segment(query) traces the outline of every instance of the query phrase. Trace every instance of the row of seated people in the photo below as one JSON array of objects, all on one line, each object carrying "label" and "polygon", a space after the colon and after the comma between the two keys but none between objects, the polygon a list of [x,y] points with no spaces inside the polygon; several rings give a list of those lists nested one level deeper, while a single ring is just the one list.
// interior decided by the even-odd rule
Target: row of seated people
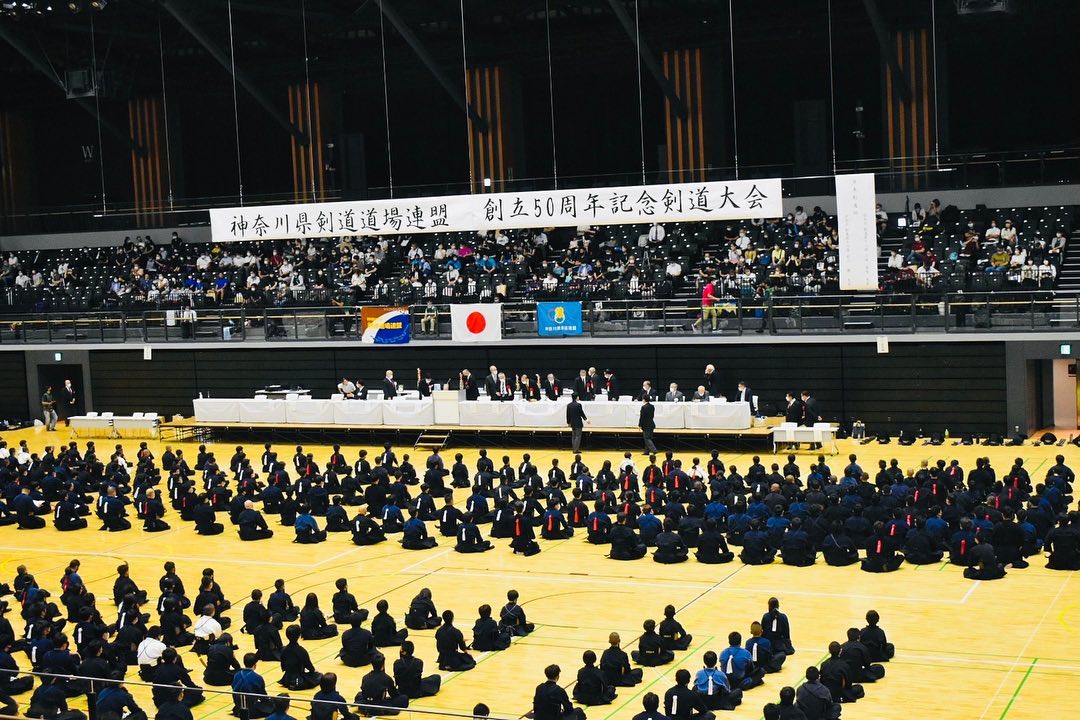
[{"label": "row of seated people", "polygon": [[[628,455],[615,471],[608,460],[595,476],[577,455],[567,474],[554,458],[544,478],[526,455],[516,473],[506,456],[499,471],[483,452],[471,479],[459,453],[452,470],[446,470],[437,450],[427,460],[423,481],[387,447],[370,463],[364,450],[352,466],[337,447],[323,470],[299,447],[295,457],[296,483],[268,446],[262,462],[269,474],[263,483],[240,446],[229,464],[236,492],[211,452],[201,451],[202,492],[181,451],[166,450],[167,491],[173,507],[203,535],[223,532],[216,511],[227,511],[242,540],[266,539],[274,535],[256,504],[294,529],[296,542],[324,542],[327,532],[352,532],[357,544],[372,544],[400,531],[404,548],[422,550],[437,546],[425,523],[437,520],[441,535],[458,538],[458,551],[475,552],[493,548],[478,527],[491,522],[490,537],[511,539],[512,551],[530,555],[540,552],[534,528],[543,539],[567,539],[578,528],[587,528],[590,542],[610,545],[612,559],[637,559],[655,545],[657,562],[682,563],[694,547],[700,562],[727,562],[734,556],[728,545],[742,546],[741,560],[751,564],[769,564],[778,553],[786,564],[811,565],[821,551],[830,565],[861,563],[864,570],[893,571],[903,562],[936,563],[947,549],[951,561],[990,579],[1008,567],[1025,568],[1025,558],[1048,550],[1051,567],[1067,569],[1077,564],[1080,516],[1068,513],[1073,472],[1059,455],[1041,483],[1033,483],[1020,457],[1000,480],[987,458],[980,458],[968,476],[957,460],[902,472],[897,461],[882,462],[872,483],[853,455],[838,479],[820,455],[805,479],[793,455],[782,470],[775,462],[770,471],[755,457],[745,476],[721,461],[717,451],[704,467],[696,457],[688,474],[670,452],[659,465],[654,455],[640,473]],[[92,505],[106,530],[128,529],[127,507],[132,504],[146,531],[167,530],[165,502],[155,489],[162,476],[144,442],[133,482],[119,447],[107,467],[96,461],[93,446],[88,447],[89,464],[73,443],[57,458],[49,447],[41,459],[22,464],[12,455],[0,463],[0,521],[24,528],[44,527],[43,515],[51,513],[58,528],[84,528]],[[473,490],[462,510],[455,505],[452,486]],[[362,506],[350,521],[346,505]],[[69,464],[81,464],[73,476]],[[415,499],[410,488],[419,484]]]},{"label": "row of seated people", "polygon": [[[343,236],[336,238],[281,241],[246,240],[233,243],[188,243],[174,234],[170,243],[158,243],[150,236],[127,237],[118,246],[108,247],[9,252],[0,265],[0,285],[12,291],[7,304],[24,305],[40,303],[75,305],[74,310],[177,302],[220,305],[275,304],[281,296],[302,302],[327,302],[331,296],[354,302],[404,297],[408,291],[426,298],[431,281],[442,302],[455,302],[497,291],[505,298],[510,288],[521,284],[524,293],[587,295],[633,294],[666,278],[669,259],[681,253],[696,253],[698,246],[683,237],[702,237],[710,224],[673,224],[667,243],[660,227],[659,241],[638,244],[632,235],[649,227],[615,229],[583,227],[559,240],[559,251],[549,250],[549,241],[544,231],[518,230],[439,234],[432,236]],[[552,278],[557,288],[547,287]]]}]

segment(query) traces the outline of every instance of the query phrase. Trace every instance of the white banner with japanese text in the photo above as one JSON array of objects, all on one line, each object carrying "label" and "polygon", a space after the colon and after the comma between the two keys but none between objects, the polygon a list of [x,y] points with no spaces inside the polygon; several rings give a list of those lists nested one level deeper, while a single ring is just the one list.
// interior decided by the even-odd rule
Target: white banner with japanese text
[{"label": "white banner with japanese text", "polygon": [[842,290],[877,291],[879,286],[878,269],[878,253],[875,208],[876,203],[875,186],[875,177],[873,173],[835,175],[837,211],[837,222],[842,237],[838,247],[840,284]]},{"label": "white banner with japanese text", "polygon": [[213,241],[334,237],[342,235],[377,235],[642,223],[723,220],[779,217],[783,214],[780,179],[753,180],[469,195],[366,201],[298,204],[210,209]]}]

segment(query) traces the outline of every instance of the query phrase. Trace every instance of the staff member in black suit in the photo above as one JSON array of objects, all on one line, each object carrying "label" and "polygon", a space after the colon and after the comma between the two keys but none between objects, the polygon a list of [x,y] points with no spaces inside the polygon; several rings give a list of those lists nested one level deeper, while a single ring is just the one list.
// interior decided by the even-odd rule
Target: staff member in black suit
[{"label": "staff member in black suit", "polygon": [[368,400],[368,389],[363,379],[356,379],[355,384],[356,388],[354,394],[354,398],[360,400]]},{"label": "staff member in black suit", "polygon": [[384,399],[392,399],[396,397],[397,393],[397,387],[394,378],[393,370],[387,370],[384,378],[382,382],[383,394]]},{"label": "staff member in black suit", "polygon": [[472,376],[470,371],[467,368],[462,370],[459,376],[459,380],[458,389],[465,391],[465,399],[468,401],[477,401],[479,394],[479,389],[475,379]]},{"label": "staff member in black suit", "polygon": [[489,369],[489,373],[484,380],[484,384],[485,392],[491,400],[497,400],[497,397],[499,385],[499,373],[497,367],[493,365]]},{"label": "staff member in black suit", "polygon": [[[812,427],[815,423],[823,421],[816,398],[813,398],[808,390],[801,391],[801,398],[802,414],[799,423],[804,426]],[[822,447],[821,443],[811,443],[810,449],[819,449]]]},{"label": "staff member in black suit", "polygon": [[720,379],[713,364],[709,364],[705,366],[705,371],[702,383],[709,394],[713,397],[719,396],[721,386]]},{"label": "staff member in black suit", "polygon": [[786,398],[785,417],[785,421],[791,423],[799,423],[802,418],[802,405],[798,398],[792,392],[788,392],[785,397]]},{"label": "staff member in black suit", "polygon": [[609,401],[617,401],[619,396],[618,389],[618,382],[614,373],[609,369],[605,369],[603,374],[605,379],[605,390]]},{"label": "staff member in black suit", "polygon": [[739,381],[735,395],[734,401],[739,402],[746,402],[750,404],[751,414],[756,414],[757,409],[754,404],[753,396],[753,392],[747,385],[745,381]]},{"label": "staff member in black suit", "polygon": [[78,415],[77,400],[77,395],[71,380],[69,379],[64,381],[64,386],[60,389],[57,407],[60,418],[64,420],[66,426],[70,426],[70,416]]},{"label": "staff member in black suit", "polygon": [[580,369],[578,377],[574,380],[573,393],[579,397],[586,400],[591,400],[593,396],[591,379],[585,369]]},{"label": "staff member in black suit", "polygon": [[654,418],[655,412],[655,406],[651,404],[650,399],[647,394],[641,398],[642,403],[639,415],[639,427],[642,431],[642,435],[644,447],[644,453],[648,455],[656,454],[657,450],[653,441],[652,436],[656,426]]},{"label": "staff member in black suit", "polygon": [[580,450],[583,426],[589,422],[579,401],[579,395],[574,393],[566,411],[566,423],[571,428],[572,434],[572,452],[578,453]]}]

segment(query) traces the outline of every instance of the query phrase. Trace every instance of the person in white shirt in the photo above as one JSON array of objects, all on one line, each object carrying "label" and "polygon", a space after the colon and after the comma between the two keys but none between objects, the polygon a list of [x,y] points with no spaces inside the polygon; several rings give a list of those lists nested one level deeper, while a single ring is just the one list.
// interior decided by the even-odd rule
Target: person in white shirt
[{"label": "person in white shirt", "polygon": [[940,275],[940,271],[934,266],[923,265],[919,267],[916,273],[918,281],[925,287],[931,286],[936,276]]},{"label": "person in white shirt", "polygon": [[[794,221],[797,226],[805,225],[808,219],[808,216],[802,206],[797,206],[794,216]],[[880,204],[878,207],[880,208]]]},{"label": "person in white shirt", "polygon": [[293,271],[294,267],[292,263],[289,259],[285,259],[279,267],[279,272],[280,276],[285,277],[289,276]]},{"label": "person in white shirt", "polygon": [[15,284],[19,287],[23,288],[27,287],[30,283],[30,278],[21,268],[15,280]]},{"label": "person in white shirt", "polygon": [[10,452],[7,446],[6,441],[0,441],[0,460],[6,459],[10,457]]},{"label": "person in white shirt", "polygon": [[346,378],[343,378],[341,382],[338,383],[337,388],[339,392],[347,399],[350,399],[354,397],[356,391],[356,387],[354,383]]},{"label": "person in white shirt", "polygon": [[1027,254],[1025,249],[1017,247],[1010,260],[1010,265],[1014,267],[1019,267],[1024,265],[1027,260]]},{"label": "person in white shirt", "polygon": [[1038,270],[1041,277],[1056,278],[1057,272],[1057,267],[1051,263],[1048,259],[1044,259]]},{"label": "person in white shirt", "polygon": [[257,274],[253,271],[251,271],[248,276],[246,282],[246,287],[250,290],[257,289],[260,283],[260,280]]},{"label": "person in white shirt", "polygon": [[159,637],[148,636],[139,643],[137,650],[137,665],[153,668],[158,664],[159,660],[167,647],[167,645],[160,640],[160,630],[156,633]]},{"label": "person in white shirt", "polygon": [[888,260],[888,267],[891,269],[902,269],[904,266],[904,259],[900,252],[893,250]]},{"label": "person in white shirt", "polygon": [[197,258],[196,263],[196,268],[200,270],[205,270],[209,269],[211,263],[211,259],[209,255],[204,252]]},{"label": "person in white shirt", "polygon": [[884,210],[882,205],[879,202],[876,206],[875,215],[879,229],[879,231],[883,232],[887,226],[888,220],[888,215]]},{"label": "person in white shirt", "polygon": [[220,637],[223,631],[221,624],[214,618],[215,610],[213,605],[207,604],[203,610],[203,614],[196,619],[193,630],[197,645],[201,639],[204,645],[211,640]]},{"label": "person in white shirt", "polygon": [[739,228],[739,234],[735,241],[736,246],[741,250],[745,251],[750,245],[751,241],[745,228]]},{"label": "person in white shirt", "polygon": [[911,213],[911,225],[917,228],[922,226],[926,217],[925,211],[919,203],[915,203]]},{"label": "person in white shirt", "polygon": [[1017,230],[1013,225],[1011,220],[1006,220],[1005,227],[1000,230],[1000,241],[1011,244],[1015,242],[1017,235]]}]

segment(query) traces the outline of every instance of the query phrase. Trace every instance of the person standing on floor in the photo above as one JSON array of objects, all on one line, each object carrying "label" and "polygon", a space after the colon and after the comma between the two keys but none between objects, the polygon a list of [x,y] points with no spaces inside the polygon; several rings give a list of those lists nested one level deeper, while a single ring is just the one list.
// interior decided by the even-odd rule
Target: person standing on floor
[{"label": "person standing on floor", "polygon": [[580,402],[580,397],[578,393],[574,393],[566,411],[566,419],[567,425],[571,428],[572,438],[572,452],[577,453],[580,451],[583,427],[590,422],[589,421]]}]

